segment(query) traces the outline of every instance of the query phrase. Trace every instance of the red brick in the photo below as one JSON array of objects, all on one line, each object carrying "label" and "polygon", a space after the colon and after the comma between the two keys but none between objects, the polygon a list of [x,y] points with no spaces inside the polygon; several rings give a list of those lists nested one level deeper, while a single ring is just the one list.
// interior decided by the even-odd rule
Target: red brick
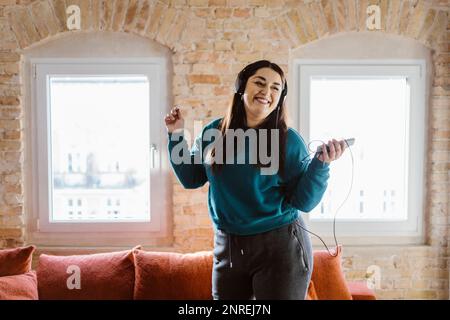
[{"label": "red brick", "polygon": [[220,79],[218,76],[214,75],[189,75],[188,78],[190,84],[220,84]]}]

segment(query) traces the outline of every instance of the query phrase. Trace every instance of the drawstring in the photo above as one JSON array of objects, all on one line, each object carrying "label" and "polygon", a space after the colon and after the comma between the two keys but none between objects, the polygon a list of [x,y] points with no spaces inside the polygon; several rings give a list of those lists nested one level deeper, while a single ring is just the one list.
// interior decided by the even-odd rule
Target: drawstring
[{"label": "drawstring", "polygon": [[[232,241],[233,243],[232,234],[230,233],[228,233],[228,237],[229,253],[229,264],[231,269],[233,267],[232,260]],[[244,255],[244,250],[242,248],[240,249],[241,255]],[[239,247],[239,244],[236,238],[234,238],[234,240]]]},{"label": "drawstring", "polygon": [[229,246],[229,254],[230,268],[232,268],[232,253],[231,244],[232,246],[231,237],[232,235],[230,234],[228,234]]}]

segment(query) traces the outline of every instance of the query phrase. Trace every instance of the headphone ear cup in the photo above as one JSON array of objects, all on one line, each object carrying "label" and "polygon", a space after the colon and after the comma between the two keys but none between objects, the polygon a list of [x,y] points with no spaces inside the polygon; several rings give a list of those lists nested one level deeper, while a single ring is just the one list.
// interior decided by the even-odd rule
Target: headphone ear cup
[{"label": "headphone ear cup", "polygon": [[286,82],[283,89],[282,94],[284,98],[286,98],[288,91],[288,89],[287,82]]},{"label": "headphone ear cup", "polygon": [[235,82],[235,92],[240,94],[244,94],[243,93],[245,89],[246,88],[242,88],[243,86],[243,81],[244,71],[246,70],[245,68],[240,72],[239,73]]},{"label": "headphone ear cup", "polygon": [[281,93],[279,105],[279,107],[282,107],[287,97],[287,83],[285,83],[285,85]]},{"label": "headphone ear cup", "polygon": [[240,82],[240,77],[239,74],[235,82],[235,93],[239,93],[240,86],[241,80]]}]

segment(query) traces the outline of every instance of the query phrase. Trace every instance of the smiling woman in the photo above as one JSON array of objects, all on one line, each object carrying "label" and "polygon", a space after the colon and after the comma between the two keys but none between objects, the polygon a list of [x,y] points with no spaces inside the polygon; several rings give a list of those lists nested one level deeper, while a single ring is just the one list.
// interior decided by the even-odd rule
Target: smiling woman
[{"label": "smiling woman", "polygon": [[[299,133],[292,128],[287,127],[285,101],[287,86],[283,71],[278,65],[266,60],[261,60],[248,65],[238,74],[235,85],[235,94],[225,117],[217,119],[206,125],[189,152],[186,141],[177,129],[183,129],[184,123],[180,108],[176,107],[165,118],[169,139],[169,151],[171,164],[178,179],[186,189],[199,188],[209,181],[208,208],[215,229],[214,242],[214,260],[212,276],[212,296],[217,299],[304,299],[310,282],[313,266],[312,249],[309,236],[304,230],[304,223],[299,211],[309,212],[319,203],[326,189],[329,176],[329,162],[340,158],[341,150],[332,148],[334,142],[330,144],[330,156],[327,151],[311,160],[305,144]],[[275,154],[279,160],[279,170],[266,174],[254,167],[271,166],[260,159],[264,146],[272,158]],[[249,146],[253,135],[258,142],[256,148],[247,147],[246,139],[244,151],[238,155],[234,131],[245,132],[245,138],[249,138]],[[256,153],[256,161],[250,163],[235,161],[241,154],[245,160]],[[211,141],[207,137],[214,128],[219,135],[210,148]],[[177,162],[180,151],[192,161]],[[226,159],[226,163],[214,161],[222,156]],[[194,160],[199,157],[203,160],[200,164]],[[263,137],[269,131],[269,136]],[[215,160],[210,162],[204,159]]]}]

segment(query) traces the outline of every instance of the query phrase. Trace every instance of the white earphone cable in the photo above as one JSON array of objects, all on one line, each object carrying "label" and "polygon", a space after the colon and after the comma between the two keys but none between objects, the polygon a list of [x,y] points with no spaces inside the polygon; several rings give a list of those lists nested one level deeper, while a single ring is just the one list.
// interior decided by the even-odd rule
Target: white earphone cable
[{"label": "white earphone cable", "polygon": [[[328,252],[331,256],[335,257],[339,254],[338,247],[338,243],[336,235],[336,220],[337,214],[342,207],[350,196],[353,184],[354,172],[354,160],[352,152],[350,147],[346,141],[344,140],[345,141],[350,152],[352,162],[352,166],[351,181],[350,187],[346,197],[342,203],[338,208],[335,213],[333,219],[333,234],[335,242],[336,247],[336,251],[335,254],[332,254],[328,247],[322,238],[318,235],[310,231],[303,227],[299,224],[299,228],[300,227],[305,231],[317,237],[323,244]],[[310,158],[311,154],[315,154],[315,151],[312,151],[310,148],[311,143],[315,141],[319,141],[324,142],[320,140],[314,140],[309,143],[308,144],[308,149],[311,153],[301,160],[302,163],[306,158]]]}]

